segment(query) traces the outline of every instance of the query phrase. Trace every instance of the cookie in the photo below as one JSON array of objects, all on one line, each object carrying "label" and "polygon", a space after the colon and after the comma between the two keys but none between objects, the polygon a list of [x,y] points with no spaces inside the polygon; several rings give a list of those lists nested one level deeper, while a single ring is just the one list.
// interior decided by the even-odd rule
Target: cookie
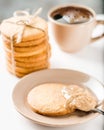
[{"label": "cookie", "polygon": [[[16,58],[14,54],[14,58],[16,61],[27,62],[29,62],[30,60],[30,62],[35,60],[36,59],[37,61],[38,57],[40,59],[46,55],[48,56],[48,59],[51,55],[51,48],[50,44],[47,43],[47,49],[41,53],[31,56],[17,57]],[[7,57],[10,59],[11,59],[12,55],[10,50],[5,52]],[[28,60],[29,61],[27,61],[27,60]]]},{"label": "cookie", "polygon": [[26,74],[39,70],[43,68],[48,68],[49,67],[49,63],[47,62],[45,62],[45,63],[38,66],[28,68],[24,67],[19,67],[14,65],[14,67],[12,63],[11,65],[8,61],[7,63],[7,68],[9,68],[13,73],[14,71],[19,73]]},{"label": "cookie", "polygon": [[31,90],[30,91],[27,96],[27,101],[29,105],[32,109],[34,111],[41,114],[49,116],[56,116],[70,114],[76,110],[76,109],[79,110],[87,112],[94,109],[98,103],[98,100],[95,94],[90,90],[86,87],[81,86],[73,84],[68,85],[56,83],[46,83],[35,87]]},{"label": "cookie", "polygon": [[[13,47],[13,50],[16,52],[22,52],[20,53],[25,52],[36,51],[37,47],[39,48],[40,47],[43,45],[46,45],[47,43],[47,41],[43,42],[41,44],[32,46],[24,47]],[[6,47],[8,46],[4,47],[7,48],[9,50],[11,50],[11,46]]]},{"label": "cookie", "polygon": [[37,86],[31,90],[28,94],[27,99],[27,101],[29,105],[32,109],[34,111],[41,114],[49,116],[60,116],[65,115],[69,113],[71,113],[75,110],[74,109],[72,110],[68,109],[65,107],[67,100],[63,95],[61,91],[62,91],[62,90],[65,86],[65,84],[49,83],[45,83],[47,84],[44,84]]},{"label": "cookie", "polygon": [[[27,74],[41,69],[45,69],[49,67],[49,63],[48,61],[51,54],[50,52],[50,48],[48,34],[48,26],[46,21],[38,16],[34,18],[33,16],[17,16],[5,20],[2,22],[0,28],[3,42],[6,55],[6,58],[8,71],[15,75],[19,77],[21,77]],[[28,22],[31,21],[31,24]]]},{"label": "cookie", "polygon": [[[14,57],[14,61],[19,62],[28,63],[32,64],[31,63],[35,62],[39,62],[46,59],[49,59],[48,53],[46,51],[40,54],[28,57]],[[9,62],[12,58],[11,54],[9,53],[7,53],[6,56],[7,60],[9,60]]]},{"label": "cookie", "polygon": [[[7,69],[11,74],[15,75],[20,78],[28,74],[29,74],[29,73],[26,73],[24,74],[24,73],[16,72],[17,71],[13,72],[13,69],[10,69],[7,65]],[[43,69],[47,69],[47,67],[39,68],[37,70],[34,71],[43,70]],[[33,71],[32,71],[33,72]],[[31,72],[30,73],[31,73]]]},{"label": "cookie", "polygon": [[[16,47],[28,47],[37,45],[42,43],[49,40],[48,39],[46,36],[44,36],[40,38],[39,39],[27,41],[19,43],[16,43],[16,41],[13,41],[13,46]],[[3,42],[6,47],[9,48],[10,48],[10,46],[11,40],[2,35]]]},{"label": "cookie", "polygon": [[13,17],[5,20],[1,23],[0,30],[1,30],[1,34],[6,36],[9,40],[11,36],[14,35],[14,40],[16,41],[18,39],[19,35],[23,29],[24,28],[25,28],[22,36],[22,40],[20,41],[27,41],[39,39],[42,37],[46,36],[47,34],[48,27],[47,22],[43,19],[39,17],[36,17],[32,19],[32,23],[34,23],[30,26],[26,26],[22,23],[18,22],[21,21],[27,21],[28,17],[28,16],[21,16],[17,17]]},{"label": "cookie", "polygon": [[[27,63],[22,62],[18,62],[14,61],[15,66],[19,67],[28,68],[26,69],[31,68],[37,67],[48,62],[48,60],[46,59],[43,60],[35,62],[37,61],[33,62],[31,62],[31,65],[28,61]],[[7,60],[7,62],[9,62],[12,66],[12,61],[11,60]]]},{"label": "cookie", "polygon": [[[25,52],[19,53],[21,52],[16,52],[14,51],[13,53],[14,57],[27,57],[39,54],[45,51],[46,49],[47,51],[47,46],[44,42],[44,44],[40,44],[38,47],[37,45],[33,51],[30,50],[29,52]],[[12,53],[11,50],[10,50],[7,48],[5,48],[6,53],[7,52]]]}]

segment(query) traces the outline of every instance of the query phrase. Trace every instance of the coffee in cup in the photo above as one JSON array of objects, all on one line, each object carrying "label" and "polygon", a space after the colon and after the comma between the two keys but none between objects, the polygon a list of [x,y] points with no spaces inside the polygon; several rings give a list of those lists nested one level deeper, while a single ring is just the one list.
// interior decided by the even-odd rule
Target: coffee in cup
[{"label": "coffee in cup", "polygon": [[[91,36],[94,29],[97,24],[98,21],[96,21],[96,16],[95,11],[90,8],[85,6],[79,5],[75,5],[75,4],[73,5],[61,5],[53,8],[49,11],[48,15],[49,23],[49,27],[53,36],[53,37],[57,44],[58,43],[62,50],[69,52],[76,52],[80,50],[90,43],[91,43]],[[100,22],[104,24],[104,21],[102,21]]]},{"label": "coffee in cup", "polygon": [[54,11],[51,15],[54,20],[58,20],[60,22],[64,22],[60,19],[64,19],[64,21],[68,21],[65,23],[69,24],[67,23],[71,24],[75,24],[79,23],[88,22],[90,19],[91,21],[92,16],[91,12],[90,12],[87,10],[83,8],[75,7],[77,8],[73,7],[68,7],[64,8],[65,7],[59,9]]}]

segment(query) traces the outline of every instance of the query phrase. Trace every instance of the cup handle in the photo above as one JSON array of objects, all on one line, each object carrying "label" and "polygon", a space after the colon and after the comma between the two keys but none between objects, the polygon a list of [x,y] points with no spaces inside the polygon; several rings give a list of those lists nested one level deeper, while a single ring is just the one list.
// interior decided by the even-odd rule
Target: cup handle
[{"label": "cup handle", "polygon": [[[89,43],[92,43],[102,38],[103,36],[104,38],[104,30],[103,33],[100,35],[96,37],[92,38],[91,37],[91,42]],[[99,24],[102,25],[100,24],[104,25],[104,20],[96,20],[96,23],[95,27],[99,25]]]}]

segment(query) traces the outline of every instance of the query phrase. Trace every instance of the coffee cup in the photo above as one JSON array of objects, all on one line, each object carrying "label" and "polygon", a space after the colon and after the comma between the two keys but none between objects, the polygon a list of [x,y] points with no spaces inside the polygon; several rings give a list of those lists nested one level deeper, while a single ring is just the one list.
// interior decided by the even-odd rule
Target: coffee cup
[{"label": "coffee cup", "polygon": [[104,21],[102,20],[96,20],[96,14],[94,10],[86,6],[75,4],[68,4],[66,5],[61,5],[54,7],[48,12],[49,28],[53,37],[55,41],[60,47],[63,50],[71,53],[79,51],[87,45],[93,41],[97,40],[102,37],[104,36],[104,34],[95,38],[91,38],[92,34],[93,31],[95,27],[99,24],[104,24]]}]

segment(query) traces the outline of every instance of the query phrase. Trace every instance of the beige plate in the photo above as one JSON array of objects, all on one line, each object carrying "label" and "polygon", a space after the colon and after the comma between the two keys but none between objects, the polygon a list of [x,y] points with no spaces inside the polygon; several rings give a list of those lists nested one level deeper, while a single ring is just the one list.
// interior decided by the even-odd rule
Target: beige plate
[{"label": "beige plate", "polygon": [[88,75],[81,72],[76,71],[72,70],[58,69],[47,69],[49,70],[44,70],[32,73],[26,76],[19,81],[15,87],[13,91],[13,101],[17,111],[27,118],[33,121],[38,124],[49,126],[58,127],[62,126],[73,125],[86,122],[87,121],[94,118],[100,114],[96,113],[90,113],[78,112],[74,113],[71,115],[56,117],[50,117],[41,115],[36,113],[31,110],[27,103],[27,95],[30,90],[34,87],[40,84],[47,83],[63,83],[70,84],[68,83],[80,84],[85,86],[90,87],[97,96],[99,100],[102,100],[104,97],[103,92],[104,94],[104,89],[102,84],[99,81],[92,77]]}]

